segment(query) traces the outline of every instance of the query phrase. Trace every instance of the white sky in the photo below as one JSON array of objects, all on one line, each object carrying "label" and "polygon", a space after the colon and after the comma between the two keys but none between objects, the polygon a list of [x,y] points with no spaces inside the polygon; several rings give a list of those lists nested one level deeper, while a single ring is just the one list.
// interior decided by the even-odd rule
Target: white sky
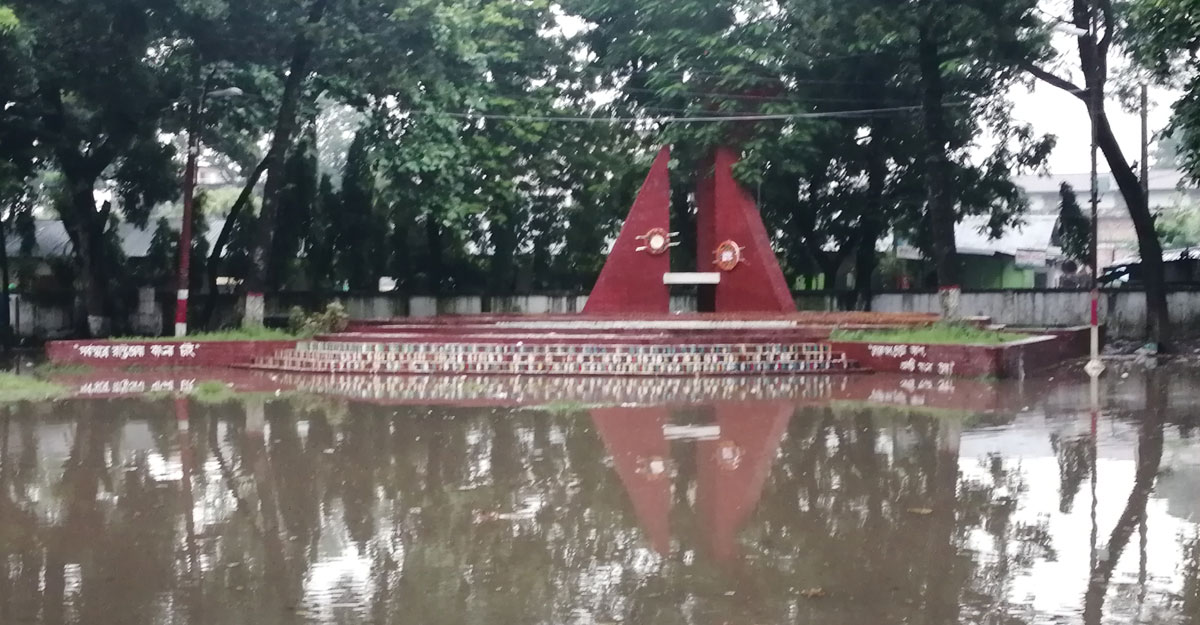
[{"label": "white sky", "polygon": [[[1039,81],[1032,90],[1022,84],[1017,86],[1009,93],[1014,105],[1013,113],[1017,120],[1030,123],[1039,134],[1054,134],[1058,139],[1057,146],[1049,156],[1048,171],[1054,174],[1084,173],[1090,170],[1090,127],[1083,103],[1073,96]],[[1140,121],[1136,112],[1126,112],[1110,92],[1106,108],[1112,125],[1126,157],[1131,163],[1140,159]],[[1169,123],[1171,105],[1180,94],[1160,88],[1150,87],[1149,127],[1152,156],[1157,135]],[[1056,34],[1054,44],[1063,53],[1062,62],[1067,67],[1077,63],[1074,39],[1070,34]],[[587,27],[586,23],[573,16],[559,15],[558,26],[564,34],[570,36]],[[1108,90],[1112,92],[1124,62],[1119,49],[1110,50],[1111,64]],[[1050,1],[1045,15],[1067,15],[1067,9]],[[1055,72],[1083,84],[1062,67],[1057,67]],[[1102,155],[1099,160],[1099,170],[1104,173],[1109,170]]]},{"label": "white sky", "polygon": [[[1056,174],[1082,173],[1090,170],[1089,150],[1090,142],[1089,120],[1082,102],[1077,98],[1045,83],[1038,83],[1031,93],[1024,85],[1014,88],[1010,95],[1014,105],[1014,118],[1032,124],[1038,133],[1055,135],[1059,140],[1049,159],[1049,171]],[[1140,120],[1137,114],[1124,111],[1119,102],[1110,97],[1106,105],[1110,120],[1127,159],[1132,162],[1140,159]],[[1177,94],[1152,87],[1149,93],[1149,125],[1152,160],[1156,134],[1169,123],[1171,105]],[[1102,155],[1099,160],[1099,170],[1106,173],[1108,169]]]}]

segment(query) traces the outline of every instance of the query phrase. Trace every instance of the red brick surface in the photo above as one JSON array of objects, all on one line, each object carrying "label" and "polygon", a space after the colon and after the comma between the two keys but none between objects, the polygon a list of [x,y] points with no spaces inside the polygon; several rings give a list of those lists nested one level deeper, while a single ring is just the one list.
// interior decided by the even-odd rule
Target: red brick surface
[{"label": "red brick surface", "polygon": [[715,151],[712,189],[714,202],[698,208],[714,211],[711,218],[697,223],[710,224],[714,231],[711,236],[697,237],[701,244],[698,251],[698,271],[714,271],[715,248],[725,241],[732,241],[743,248],[743,262],[730,271],[724,272],[716,290],[715,312],[761,311],[782,313],[795,311],[795,303],[783,275],[769,237],[753,198],[733,177],[732,168],[737,161],[734,151],[728,147],[720,147]]},{"label": "red brick surface", "polygon": [[637,238],[656,228],[669,230],[670,185],[668,168],[669,148],[663,147],[656,158],[601,272],[583,310],[584,314],[623,313],[653,313],[665,315],[669,313],[669,291],[663,280],[663,275],[670,271],[670,252],[657,255],[644,251],[636,251],[647,242]]},{"label": "red brick surface", "polygon": [[219,341],[205,342],[75,340],[49,342],[46,346],[46,354],[49,361],[58,364],[83,364],[95,367],[121,368],[134,366],[143,367],[225,367],[250,363],[256,358],[270,355],[295,346],[296,341]]},{"label": "red brick surface", "polygon": [[932,376],[974,377],[985,376],[1012,378],[1052,366],[1069,359],[1086,356],[1088,349],[1086,330],[1081,341],[1079,329],[1056,330],[1054,334],[1035,336],[1003,345],[930,345],[832,341],[832,349],[846,354],[848,358],[873,371]]}]

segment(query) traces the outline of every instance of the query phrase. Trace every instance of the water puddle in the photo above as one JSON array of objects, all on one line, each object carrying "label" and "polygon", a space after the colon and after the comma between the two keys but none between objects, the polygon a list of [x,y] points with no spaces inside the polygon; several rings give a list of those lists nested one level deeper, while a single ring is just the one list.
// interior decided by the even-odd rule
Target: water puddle
[{"label": "water puddle", "polygon": [[203,400],[176,395],[203,382],[204,374],[122,373],[123,379],[75,378],[75,398],[52,403],[18,403],[0,409],[0,622],[99,625],[257,623],[515,624],[934,623],[1200,623],[1200,419],[1193,410],[1200,371],[1168,367],[1103,378],[1094,412],[1087,378],[1073,375],[1000,383],[877,376],[677,380],[234,377],[236,392]]}]

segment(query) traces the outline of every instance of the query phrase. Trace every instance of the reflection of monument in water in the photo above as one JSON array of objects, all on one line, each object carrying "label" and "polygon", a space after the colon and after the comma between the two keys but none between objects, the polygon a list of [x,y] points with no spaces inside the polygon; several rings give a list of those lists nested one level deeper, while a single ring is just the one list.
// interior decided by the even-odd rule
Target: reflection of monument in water
[{"label": "reflection of monument in water", "polygon": [[703,533],[707,553],[718,562],[728,562],[738,557],[737,535],[756,507],[795,405],[788,401],[720,402],[711,408],[714,418],[710,425],[687,427],[672,426],[671,411],[665,407],[601,408],[590,410],[593,422],[613,460],[614,467],[629,497],[638,521],[654,551],[664,555],[670,552],[673,478],[679,468],[672,454],[672,442],[694,445],[696,494],[693,512]]}]

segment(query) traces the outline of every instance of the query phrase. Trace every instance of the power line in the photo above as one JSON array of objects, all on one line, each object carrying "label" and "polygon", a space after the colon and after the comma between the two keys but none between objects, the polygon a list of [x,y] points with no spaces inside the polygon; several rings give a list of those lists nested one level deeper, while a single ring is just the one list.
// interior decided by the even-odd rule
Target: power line
[{"label": "power line", "polygon": [[[643,77],[651,78],[672,76],[681,78],[685,76],[708,77],[723,81],[738,81],[768,85],[790,84],[809,85],[845,85],[868,86],[887,89],[900,89],[902,86],[882,84],[876,81],[828,78],[804,78],[792,76],[782,69],[775,73],[768,74],[766,69],[747,67],[738,69],[737,73],[733,73],[693,68],[675,68],[652,66],[634,70],[623,66],[605,66],[601,64],[590,64],[567,72],[566,77],[571,77],[571,72],[576,77],[617,77],[626,78],[622,72],[640,73]],[[874,56],[883,53],[867,53]]]},{"label": "power line", "polygon": [[900,101],[867,96],[857,97],[834,97],[802,95],[798,97],[792,97],[785,95],[741,94],[716,91],[676,90],[659,90],[647,88],[629,87],[619,87],[620,91],[632,93],[643,93],[657,96],[666,91],[669,96],[688,96],[699,98],[715,100],[776,102],[797,104],[833,102],[891,104],[897,106],[903,105]]},{"label": "power line", "polygon": [[[867,117],[885,113],[909,112],[921,109],[920,105],[897,107],[803,113],[688,116],[644,117],[608,117],[553,115],[529,115],[474,113],[431,111],[405,111],[409,114],[432,117],[442,117],[470,120],[524,121],[534,122],[593,123],[632,123],[636,122],[657,123],[716,123],[736,121],[782,121],[800,119]],[[945,107],[966,106],[969,102],[954,102],[941,105]]]}]

